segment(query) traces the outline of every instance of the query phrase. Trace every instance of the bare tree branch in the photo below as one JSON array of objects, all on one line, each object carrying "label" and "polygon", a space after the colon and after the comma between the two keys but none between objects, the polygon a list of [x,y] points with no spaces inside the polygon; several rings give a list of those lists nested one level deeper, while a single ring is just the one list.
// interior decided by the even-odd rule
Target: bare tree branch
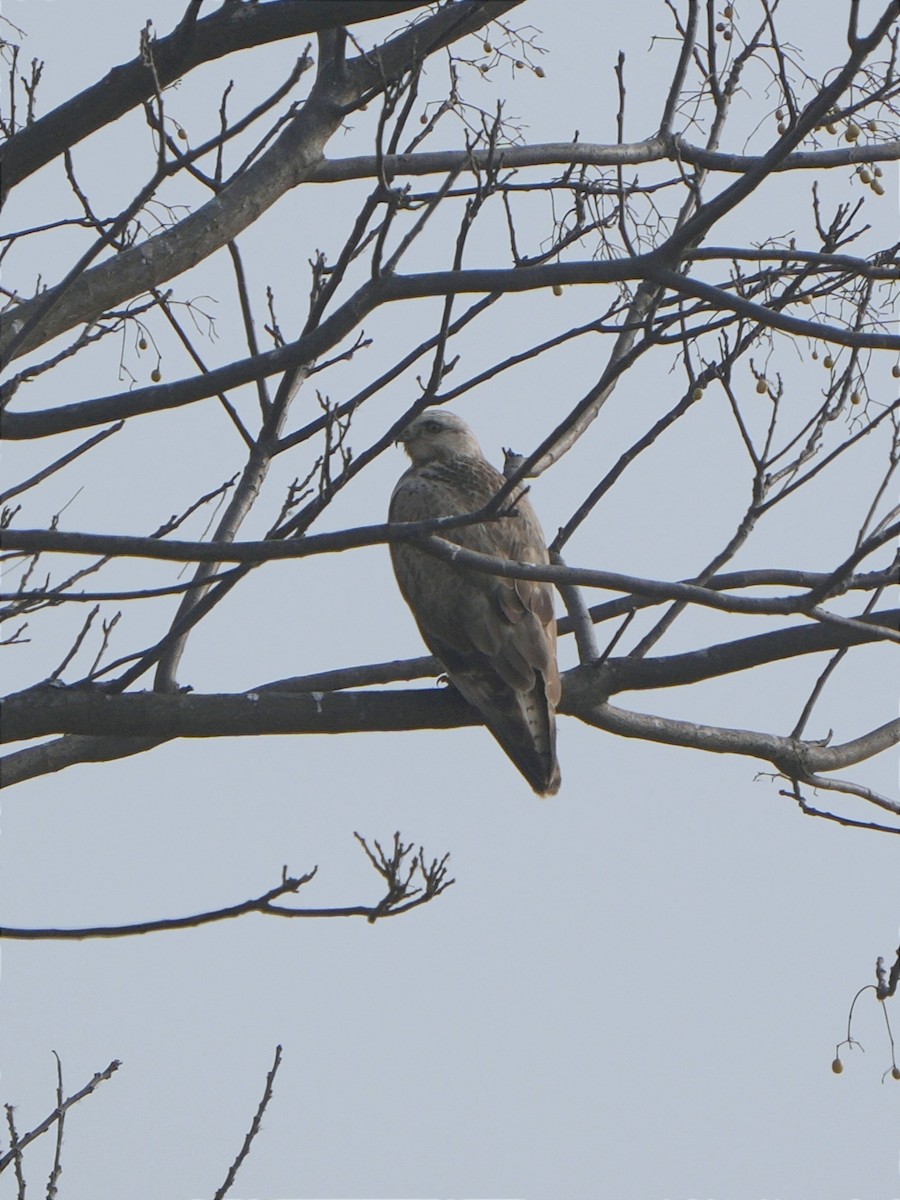
[{"label": "bare tree branch", "polygon": [[37,1126],[27,1133],[17,1137],[14,1147],[4,1155],[0,1155],[0,1173],[12,1162],[20,1158],[21,1150],[52,1127],[55,1122],[61,1121],[68,1110],[91,1093],[103,1082],[109,1079],[122,1064],[117,1060],[113,1060],[105,1070],[96,1073],[86,1085],[60,1104]]},{"label": "bare tree branch", "polygon": [[273,1064],[267,1076],[264,1092],[242,1145],[223,1182],[214,1195],[214,1200],[224,1200],[235,1179],[237,1172],[247,1156],[253,1141],[259,1132],[263,1116],[272,1098],[274,1080],[281,1063],[282,1047],[277,1044]]},{"label": "bare tree branch", "polygon": [[[209,540],[170,537],[197,504],[147,538],[120,535],[118,521],[72,533],[31,514],[53,474],[95,448],[108,430],[52,461],[5,494],[34,493],[0,515],[11,578],[2,617],[30,616],[29,638],[70,614],[57,681],[83,642],[71,603],[182,597],[175,613],[149,602],[150,633],[73,686],[28,686],[5,701],[4,737],[53,739],[6,755],[6,783],[144,752],[175,737],[454,727],[477,720],[453,690],[354,690],[435,677],[442,667],[433,657],[349,666],[267,682],[241,696],[181,692],[175,679],[186,637],[269,563],[408,539],[456,570],[557,584],[570,610],[557,631],[576,632],[582,666],[566,674],[562,712],[615,733],[759,758],[799,787],[820,787],[895,812],[889,799],[833,772],[894,744],[891,722],[835,747],[799,738],[813,710],[825,721],[840,662],[855,648],[899,640],[897,614],[881,597],[897,576],[887,546],[900,529],[889,489],[900,455],[893,310],[900,288],[897,242],[866,202],[884,195],[883,167],[900,160],[900,116],[895,5],[836,49],[821,79],[808,74],[779,34],[777,6],[764,2],[754,27],[717,16],[712,5],[668,3],[679,54],[657,93],[660,132],[627,143],[633,93],[619,56],[615,145],[572,140],[533,146],[502,105],[481,111],[462,94],[465,71],[488,75],[497,61],[540,76],[526,35],[502,23],[490,53],[461,40],[516,6],[513,2],[420,4],[249,5],[240,35],[233,4],[199,20],[200,2],[191,0],[178,30],[157,40],[145,26],[139,58],[47,117],[33,121],[35,74],[19,82],[19,111],[6,124],[10,185],[59,153],[66,158],[70,208],[0,241],[5,267],[41,247],[44,234],[92,232],[93,244],[46,289],[38,269],[4,286],[3,343],[9,358],[81,324],[62,351],[34,357],[0,389],[10,445],[157,412],[175,424],[181,409],[214,398],[238,430],[240,461],[216,472],[237,479]],[[453,542],[458,527],[510,517],[525,479],[546,472],[577,444],[585,452],[600,413],[617,437],[607,399],[638,377],[646,412],[625,444],[600,471],[580,483],[552,549],[604,519],[624,480],[663,455],[687,425],[723,412],[737,468],[721,499],[731,532],[693,577],[673,582],[560,563],[544,568],[471,554]],[[573,399],[564,385],[541,393],[540,428],[525,453],[510,453],[504,486],[482,511],[414,525],[312,528],[417,412],[462,396],[477,403],[500,376],[516,390],[533,362],[554,363],[589,340],[606,348]],[[270,350],[261,350],[253,313],[258,266],[237,255],[235,240],[293,186],[373,180],[336,245],[311,244],[309,304],[298,322],[267,286]],[[791,738],[613,709],[609,699],[621,692],[680,687],[818,653],[832,653]],[[166,83],[210,57],[299,33],[303,21],[320,32],[315,83],[306,99],[291,99],[306,59],[256,108],[231,121],[224,93],[209,141],[194,146],[175,120]],[[113,330],[123,334],[122,377],[127,332],[139,356],[168,321],[185,378],[85,400],[63,387],[65,403],[41,410],[27,390]],[[841,527],[823,570],[782,570],[752,558],[759,522],[808,503],[849,463],[861,464],[855,533]],[[105,216],[74,173],[71,145],[142,101],[152,137],[152,157],[119,215]],[[229,297],[238,338],[214,361],[174,308],[203,319],[199,304],[160,289],[177,276],[206,287],[205,258],[227,247],[238,295]],[[774,176],[797,197],[809,171],[818,172],[807,209],[800,200],[789,235],[765,221],[762,189]],[[722,641],[685,636],[677,654],[651,656],[654,642],[696,605],[717,614]],[[392,345],[361,323],[400,300],[426,314],[426,327]],[[189,583],[129,587],[130,558],[198,564]],[[415,12],[416,20],[366,50],[346,25],[373,14]],[[513,316],[516,293],[564,297],[536,336]],[[348,121],[372,131],[371,154],[329,161],[325,150]],[[376,376],[348,389],[334,369],[371,345],[381,354]],[[57,575],[58,554],[91,555],[107,586],[78,592],[85,571]],[[401,891],[411,849],[399,843],[369,856]],[[300,382],[316,374],[316,401],[292,427],[287,414]],[[179,181],[209,188],[213,199],[186,215],[176,200]],[[268,483],[275,459],[295,449],[307,457],[289,482]],[[712,243],[714,229],[748,212],[746,244]],[[672,399],[644,394],[643,372],[677,372]],[[726,140],[742,114],[760,122],[734,155]],[[422,68],[446,48],[447,90],[434,94],[436,73]],[[589,587],[614,593],[588,609],[576,589]],[[762,109],[747,82],[754,71],[769,83]],[[156,695],[128,691],[155,667]],[[103,650],[117,616],[97,611]],[[669,606],[654,627],[634,618],[659,604]],[[599,653],[593,625],[619,623]],[[239,146],[243,161],[228,176],[224,151]],[[752,570],[723,572],[739,548]],[[285,109],[251,134],[251,125],[284,100]],[[428,150],[439,122],[448,150]],[[255,540],[236,540],[253,513]],[[225,493],[198,485],[199,504]],[[454,319],[459,295],[477,297]],[[397,274],[416,249],[415,272]],[[24,643],[23,625],[4,644]]]},{"label": "bare tree branch", "polygon": [[477,5],[449,4],[384,46],[374,62],[366,55],[347,62],[339,76],[321,67],[308,100],[266,152],[223,187],[216,197],[177,224],[111,260],[87,271],[66,285],[63,303],[52,287],[31,301],[20,304],[0,321],[0,350],[7,359],[30,350],[80,322],[95,320],[105,311],[171,279],[230,242],[287,191],[306,180],[310,166],[321,158],[325,146],[348,112],[419,62],[424,48],[435,49],[467,34],[512,8],[521,0],[484,0]]},{"label": "bare tree branch", "polygon": [[[388,885],[385,895],[376,905],[308,908],[286,907],[274,902],[286,896],[295,895],[317,875],[317,866],[301,877],[289,876],[287,868],[283,869],[281,882],[257,897],[227,907],[181,917],[157,919],[123,925],[68,928],[0,928],[0,937],[21,941],[54,940],[77,941],[96,938],[115,938],[192,928],[237,918],[253,913],[291,919],[327,919],[357,916],[366,918],[370,923],[387,916],[401,915],[435,898],[455,881],[447,879],[448,854],[428,865],[422,849],[410,856],[415,847],[411,844],[404,845],[397,832],[392,854],[386,858],[376,840],[374,854],[360,834],[354,834],[375,869]],[[422,887],[414,886],[420,878]]]},{"label": "bare tree branch", "polygon": [[237,51],[322,30],[425,8],[425,0],[314,0],[307,0],[301,7],[287,0],[270,0],[264,5],[245,10],[226,4],[205,19],[180,23],[170,35],[152,40],[153,72],[142,55],[112,70],[108,76],[14,136],[2,149],[4,185],[8,190],[91,133],[112,122],[154,94],[155,88],[167,86],[199,65]]}]

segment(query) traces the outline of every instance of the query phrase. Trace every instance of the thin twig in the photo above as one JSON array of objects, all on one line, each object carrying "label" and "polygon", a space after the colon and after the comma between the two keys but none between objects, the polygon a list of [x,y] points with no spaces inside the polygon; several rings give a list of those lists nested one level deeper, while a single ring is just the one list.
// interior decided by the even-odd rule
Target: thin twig
[{"label": "thin twig", "polygon": [[231,1165],[224,1181],[214,1194],[214,1200],[224,1200],[235,1178],[240,1167],[246,1158],[249,1152],[254,1139],[260,1131],[262,1119],[272,1097],[274,1081],[282,1060],[282,1045],[276,1045],[274,1061],[268,1073],[263,1094],[241,1148]]}]

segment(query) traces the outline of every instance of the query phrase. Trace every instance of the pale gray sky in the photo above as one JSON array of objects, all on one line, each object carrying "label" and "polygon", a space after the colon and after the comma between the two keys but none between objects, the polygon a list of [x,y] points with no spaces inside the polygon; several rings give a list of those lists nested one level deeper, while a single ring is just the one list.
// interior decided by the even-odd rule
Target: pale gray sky
[{"label": "pale gray sky", "polygon": [[[896,1200],[900,1195],[900,1084],[880,1081],[890,1062],[881,1010],[871,999],[858,1006],[858,1051],[838,1079],[829,1068],[851,998],[898,941],[896,840],[803,818],[754,763],[617,739],[562,718],[559,739],[564,788],[555,800],[537,801],[483,729],[411,734],[184,741],[102,767],[81,766],[18,787],[3,804],[3,922],[10,925],[121,923],[233,904],[318,863],[320,876],[300,897],[304,905],[371,903],[380,893],[352,832],[389,840],[395,828],[436,856],[449,850],[456,885],[430,906],[379,924],[246,919],[196,931],[84,944],[7,944],[2,967],[3,1093],[24,1132],[54,1107],[56,1050],[71,1092],[117,1057],[123,1068],[68,1117],[59,1196],[65,1200],[210,1196],[222,1179],[254,1112],[277,1042],[285,1055],[262,1131],[232,1193],[236,1197],[688,1200]],[[192,638],[178,677],[201,692],[237,691],[266,679],[423,653],[382,546],[259,571]],[[725,542],[747,502],[744,460],[726,413],[712,400],[622,481],[567,551],[570,563],[669,579],[690,576]],[[628,6],[530,0],[511,20],[539,28],[546,78],[466,85],[484,104],[503,94],[529,140],[615,140],[615,51],[625,49],[629,139],[653,133],[677,43],[649,44],[672,26],[663,3]],[[65,513],[65,527],[139,533],[151,529],[241,465],[234,432],[188,410],[141,419],[43,492],[29,494],[26,525],[37,526],[84,486]],[[181,0],[19,0],[4,13],[28,33],[22,59],[43,58],[42,113],[133,55],[146,17],[166,33],[180,16]],[[339,248],[366,184],[292,192],[243,240],[256,304],[271,281],[287,336],[303,317],[314,250]],[[538,361],[457,404],[496,463],[513,430],[527,451],[592,382],[609,347],[606,338]],[[762,526],[743,564],[823,569],[852,544],[881,448],[864,448],[803,504]],[[549,532],[683,385],[659,364],[628,377],[583,443],[531,491]],[[810,660],[673,694],[637,696],[648,712],[789,732],[822,663]],[[267,93],[301,50],[294,44],[232,57],[193,74],[166,102],[196,142],[213,130],[221,87],[233,77],[236,113]],[[464,343],[463,379],[526,337],[596,315],[589,293],[572,289],[562,297],[514,297]],[[136,190],[151,151],[143,118],[135,114],[76,149],[76,170],[101,211],[116,211]],[[895,715],[896,682],[876,649],[861,651],[832,684],[842,739]],[[378,344],[327,379],[332,398],[342,400],[433,326],[435,308],[393,307],[365,322]],[[786,26],[812,71],[841,54],[847,3],[784,3]],[[119,347],[109,344],[32,389],[35,407],[116,391]],[[399,450],[384,457],[339,499],[323,528],[381,520],[403,461]],[[742,214],[741,241],[806,228],[807,179],[789,201],[781,181]],[[6,229],[53,219],[67,202],[60,163],[36,175],[8,202]],[[73,633],[37,622],[35,643],[6,651],[5,692],[50,672]],[[213,260],[187,294],[219,296],[214,363],[243,343],[225,263]],[[361,448],[415,397],[412,375],[353,426]],[[57,258],[18,257],[16,283],[63,276],[76,240],[60,238]],[[274,471],[270,504],[245,532],[253,537],[276,515],[284,484],[311,464],[301,453]],[[330,156],[369,149],[375,107],[329,146]],[[115,653],[155,637],[165,607],[135,615]],[[5,478],[22,478],[43,461],[46,446],[10,446]],[[896,788],[896,755],[860,767],[858,778],[887,792]],[[718,627],[706,612],[675,628],[667,653]],[[896,222],[896,171],[880,208],[869,204],[877,232]],[[115,579],[167,582],[171,570],[131,562]],[[50,1142],[29,1152],[33,1190],[50,1173]],[[811,363],[795,362],[787,378],[796,388],[820,386]],[[494,253],[499,227],[474,238],[471,262]],[[726,148],[741,151],[754,122],[739,116]],[[188,371],[172,343],[165,342],[167,378]],[[128,365],[145,384],[153,363],[128,351]],[[397,21],[356,30],[365,46]],[[16,1194],[9,1173],[0,1178],[0,1200]],[[436,66],[426,86],[441,94]]]}]

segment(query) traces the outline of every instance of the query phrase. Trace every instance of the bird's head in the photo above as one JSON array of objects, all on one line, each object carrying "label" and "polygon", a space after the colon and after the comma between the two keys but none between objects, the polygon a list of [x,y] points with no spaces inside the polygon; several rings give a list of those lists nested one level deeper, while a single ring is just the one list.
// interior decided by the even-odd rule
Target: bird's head
[{"label": "bird's head", "polygon": [[430,409],[415,417],[398,436],[396,440],[403,445],[414,465],[419,465],[435,461],[447,461],[463,458],[483,458],[482,451],[470,428],[454,413],[440,409]]}]

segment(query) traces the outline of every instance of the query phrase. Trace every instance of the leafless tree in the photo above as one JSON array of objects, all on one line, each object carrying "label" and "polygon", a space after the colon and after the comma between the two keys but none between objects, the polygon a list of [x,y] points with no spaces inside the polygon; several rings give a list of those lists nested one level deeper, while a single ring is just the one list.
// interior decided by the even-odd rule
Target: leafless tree
[{"label": "leafless tree", "polygon": [[[577,644],[578,664],[566,672],[561,712],[602,732],[754,759],[803,813],[880,832],[900,833],[900,803],[846,773],[900,741],[894,713],[860,731],[843,678],[848,655],[889,656],[898,642],[896,469],[900,460],[900,341],[891,322],[900,278],[897,241],[882,235],[886,164],[900,160],[896,0],[865,30],[849,0],[847,29],[832,34],[833,58],[813,75],[781,32],[778,0],[732,5],[664,0],[652,52],[673,63],[652,128],[629,142],[631,67],[621,54],[607,64],[618,91],[615,141],[530,143],[502,104],[485,104],[482,78],[512,97],[519,79],[545,76],[528,0],[226,1],[207,16],[193,0],[171,33],[135,29],[136,57],[43,116],[40,61],[24,66],[18,29],[4,23],[3,197],[12,196],[38,171],[59,173],[54,217],[13,228],[0,236],[4,430],[15,466],[2,491],[4,648],[31,659],[30,684],[3,700],[3,743],[4,785],[142,753],[174,738],[445,729],[478,722],[453,689],[397,686],[439,676],[434,658],[357,664],[212,695],[180,663],[190,637],[224,602],[243,604],[248,580],[284,561],[406,539],[475,570],[553,580],[569,610],[558,631]],[[336,501],[369,488],[372,512],[387,507],[368,470],[417,411],[466,396],[470,404],[585,345],[597,347],[595,375],[579,395],[566,385],[540,397],[541,439],[510,427],[505,487],[481,514],[419,525],[345,527]],[[574,557],[640,465],[665,455],[688,421],[725,427],[743,462],[728,493],[706,498],[704,477],[684,474],[682,488],[733,516],[730,534],[686,579],[632,577]],[[384,890],[377,902],[322,909],[295,905],[316,868],[283,875],[258,895],[207,912],[89,928],[3,929],[14,939],[110,938],[191,927],[253,914],[296,919],[399,916],[448,888],[448,864],[396,836],[386,846],[357,837]],[[495,518],[522,480],[542,477],[542,494],[566,498],[549,568],[500,563],[450,545],[448,525]],[[736,728],[697,719],[691,684],[751,672],[763,691],[786,661],[814,661],[815,684],[793,682],[796,719],[789,730]],[[282,292],[257,287],[260,230],[274,246],[286,240],[273,206],[294,189],[324,189],[336,199],[330,228],[288,235],[309,264],[306,312]],[[237,74],[275,42],[296,42],[301,52],[280,85],[236,115],[231,83],[194,128],[174,87],[226,56]],[[122,528],[133,430],[155,424],[207,448],[188,494],[162,471],[141,507],[149,534]],[[644,405],[634,439],[576,495],[564,481],[567,452],[594,443],[612,396],[644,388],[648,370],[670,379],[670,393]],[[781,520],[815,531],[819,498],[863,464],[842,501],[860,515],[852,538],[835,537],[815,571],[773,560],[771,529]],[[85,142],[115,145],[123,122],[143,119],[147,161],[124,183],[131,200],[111,211],[84,181]],[[47,1194],[56,1194],[65,1113],[118,1070],[117,1060],[67,1098],[60,1065],[55,1107],[25,1134],[7,1105],[8,1150],[0,1158],[25,1193],[23,1150],[47,1132],[57,1143]],[[90,491],[110,515],[100,529],[67,529],[60,495]],[[226,1194],[260,1126],[282,1056],[279,1045],[257,1111],[218,1195]],[[772,186],[791,189],[791,232],[774,221],[759,235],[761,199]],[[688,717],[652,715],[632,693],[674,688]],[[519,293],[546,305],[539,339],[511,313]],[[879,1001],[895,995],[900,959],[875,968]],[[243,347],[215,336],[229,305],[245,335]],[[340,154],[350,127],[369,138],[366,154]],[[363,387],[349,389],[343,370],[372,362]],[[381,316],[419,312],[387,332]],[[687,649],[659,652],[673,629]],[[589,606],[590,588],[613,594]]]},{"label": "leafless tree", "polygon": [[[771,771],[782,793],[810,814],[897,833],[900,804],[845,773],[900,741],[900,720],[854,732],[838,664],[861,646],[895,650],[898,612],[885,595],[896,578],[900,510],[892,504],[900,449],[899,338],[890,325],[900,274],[896,245],[878,239],[868,213],[884,200],[884,165],[900,158],[896,0],[865,30],[852,1],[829,66],[815,78],[779,32],[777,0],[755,0],[741,15],[692,0],[660,6],[675,64],[653,133],[627,142],[629,63],[610,61],[618,86],[617,141],[530,144],[512,119],[467,100],[467,81],[545,75],[526,0],[225,4],[203,18],[195,0],[169,35],[144,27],[136,58],[45,116],[38,115],[40,64],[24,75],[14,35],[5,42],[11,102],[3,118],[3,184],[9,195],[38,170],[64,169],[70,188],[54,220],[3,235],[4,437],[48,451],[2,491],[6,578],[2,601],[10,653],[34,652],[34,683],[4,700],[4,742],[43,740],[8,752],[3,762],[5,784],[144,752],[172,738],[450,728],[478,720],[453,689],[394,686],[440,673],[433,658],[346,666],[215,696],[178,670],[187,641],[219,603],[272,563],[410,538],[438,557],[449,554],[445,523],[321,530],[322,519],[423,407],[488,395],[495,380],[586,341],[597,347],[595,379],[579,396],[563,386],[541,400],[546,436],[507,459],[507,487],[477,519],[490,520],[521,480],[544,475],[549,490],[567,452],[595,435],[604,404],[651,362],[670,372],[671,391],[619,459],[574,500],[552,543],[555,565],[542,571],[465,555],[466,566],[554,580],[568,601],[559,634],[577,638],[580,663],[565,674],[561,713],[606,733],[749,757]],[[735,514],[731,536],[686,579],[636,578],[561,559],[574,533],[596,520],[635,461],[664,452],[680,421],[724,410],[745,463],[732,495],[714,501]],[[199,479],[190,505],[169,498],[163,475],[153,502],[172,517],[144,536],[116,527],[117,495],[104,495],[114,533],[66,528],[62,512],[35,529],[30,502],[62,477],[98,491],[109,486],[88,464],[113,450],[135,419],[151,421],[190,420],[188,437],[216,442],[230,429],[228,476],[212,489]],[[653,715],[618,697],[767,668],[810,654],[822,665],[814,686],[798,693],[792,730],[753,730]],[[347,229],[304,236],[310,267],[306,315],[288,328],[273,290],[262,310],[244,264],[252,232],[272,229],[272,205],[294,188],[360,189],[365,195]],[[756,536],[861,452],[882,457],[858,475],[856,537],[811,571],[770,564]],[[211,109],[209,136],[193,145],[171,85],[226,54],[240,67],[267,42],[316,36],[264,102],[233,116],[229,88]],[[155,150],[122,211],[104,212],[79,181],[79,148],[142,110]],[[547,297],[546,330],[461,379],[467,341],[524,291]],[[389,362],[348,395],[340,368],[382,348],[363,323],[402,301],[435,315],[427,337],[393,328]],[[793,185],[792,231],[741,242],[741,215],[777,174]],[[227,263],[246,346],[215,342],[205,271]],[[371,129],[370,153],[341,157],[337,134],[351,126]],[[307,466],[286,488],[272,467],[290,452]],[[103,376],[115,343],[126,390],[111,391]],[[670,654],[657,649],[675,624],[693,648]],[[49,677],[40,646],[71,646]],[[85,396],[75,364],[96,363],[96,388]],[[169,573],[151,588],[139,559]],[[506,230],[487,258],[481,230]],[[595,587],[615,595],[589,607],[580,597]],[[363,415],[380,432],[359,444]],[[812,799],[813,789],[835,794],[827,810]],[[390,37],[368,19],[395,17]],[[132,373],[155,363],[146,387]],[[690,617],[715,611],[715,626]],[[840,199],[852,179],[857,199]]]}]

